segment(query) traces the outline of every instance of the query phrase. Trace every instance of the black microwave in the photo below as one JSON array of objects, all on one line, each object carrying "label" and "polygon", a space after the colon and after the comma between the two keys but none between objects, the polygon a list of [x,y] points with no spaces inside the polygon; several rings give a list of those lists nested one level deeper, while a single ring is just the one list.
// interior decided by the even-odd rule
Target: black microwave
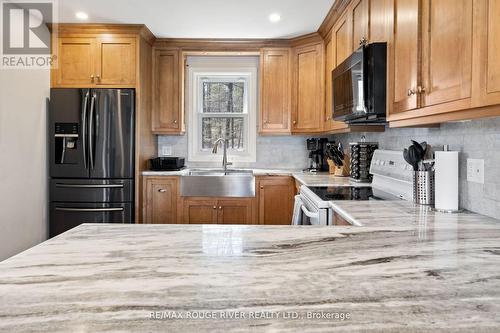
[{"label": "black microwave", "polygon": [[349,57],[332,71],[332,95],[333,99],[332,114],[333,119],[343,121],[347,123],[381,123],[385,122],[386,112],[386,88],[387,66],[387,43],[371,43],[360,47]]}]

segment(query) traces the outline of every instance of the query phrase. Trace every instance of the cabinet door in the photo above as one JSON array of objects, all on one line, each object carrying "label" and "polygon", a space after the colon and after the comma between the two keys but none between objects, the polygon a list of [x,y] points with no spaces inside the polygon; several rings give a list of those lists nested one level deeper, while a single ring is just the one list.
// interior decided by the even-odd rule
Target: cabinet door
[{"label": "cabinet door", "polygon": [[295,71],[294,80],[294,102],[292,122],[293,125],[292,130],[298,133],[302,132],[305,133],[317,132],[321,130],[321,123],[324,113],[324,56],[322,43],[308,46],[295,48],[294,62],[295,61],[294,67]]},{"label": "cabinet door", "polygon": [[153,115],[152,113],[153,132],[160,134],[179,134],[183,131],[182,124],[183,119],[182,114],[182,100],[181,96],[182,92],[181,74],[182,68],[179,50],[166,50],[158,49],[154,51],[153,68]]},{"label": "cabinet door", "polygon": [[344,14],[337,22],[334,26],[332,32],[333,48],[334,62],[333,60],[334,67],[338,66],[341,63],[352,53],[351,39],[350,37],[349,26],[346,14]]},{"label": "cabinet door", "polygon": [[219,224],[252,224],[252,210],[253,206],[252,203],[252,199],[235,199],[231,200],[218,200],[218,218],[217,220]]},{"label": "cabinet door", "polygon": [[422,107],[463,99],[471,97],[472,65],[472,33],[473,15],[472,0],[441,0],[437,1],[423,0],[422,7],[422,82],[423,87],[419,89],[422,97]]},{"label": "cabinet door", "polygon": [[391,33],[390,28],[392,21],[390,17],[392,13],[392,0],[369,0],[369,42],[387,42]]},{"label": "cabinet door", "polygon": [[260,97],[261,101],[260,130],[261,133],[290,133],[291,99],[291,49],[262,49],[260,59]]},{"label": "cabinet door", "polygon": [[500,104],[500,19],[500,1],[496,0],[474,0],[475,12],[474,51],[474,65],[476,69],[474,87],[474,105],[477,106]]},{"label": "cabinet door", "polygon": [[167,177],[157,178],[145,177],[144,196],[145,214],[144,223],[153,224],[173,224],[177,223],[178,178],[165,178]]},{"label": "cabinet door", "polygon": [[184,199],[184,223],[195,224],[217,224],[218,211],[217,200],[193,199]]},{"label": "cabinet door", "polygon": [[57,60],[57,64],[53,71],[53,87],[89,87],[94,84],[95,76],[95,60],[94,58],[96,46],[96,42],[95,38],[65,37],[58,38]]},{"label": "cabinet door", "polygon": [[418,107],[417,91],[419,68],[419,24],[420,0],[394,0],[394,50],[392,59],[393,61],[393,81],[392,85],[393,89],[393,112],[395,113],[414,109]]},{"label": "cabinet door", "polygon": [[370,37],[369,24],[369,5],[370,0],[354,0],[352,8],[352,41],[351,43],[353,51],[359,48],[362,42],[368,41]]},{"label": "cabinet door", "polygon": [[97,67],[96,85],[102,85],[125,86],[132,87],[135,85],[136,63],[136,39],[132,37],[126,38],[108,37],[110,38],[98,38],[98,49],[97,62],[96,69]]},{"label": "cabinet door", "polygon": [[259,224],[280,225],[287,225],[291,224],[294,195],[294,183],[292,177],[286,177],[273,176],[259,178],[257,183],[258,189],[257,188],[259,207],[258,206]]}]

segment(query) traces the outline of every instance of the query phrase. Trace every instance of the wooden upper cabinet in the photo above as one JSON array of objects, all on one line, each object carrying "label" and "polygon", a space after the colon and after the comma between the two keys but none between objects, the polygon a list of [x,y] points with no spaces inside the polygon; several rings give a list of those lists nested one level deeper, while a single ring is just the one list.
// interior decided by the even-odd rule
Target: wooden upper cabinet
[{"label": "wooden upper cabinet", "polygon": [[292,177],[278,176],[270,176],[268,177],[259,177],[256,182],[258,199],[258,216],[259,224],[280,225],[287,225],[291,224],[295,189],[294,182]]},{"label": "wooden upper cabinet", "polygon": [[98,52],[96,68],[96,85],[119,86],[134,86],[136,77],[136,39],[131,37],[121,38],[114,37],[110,38],[97,38],[97,48]]},{"label": "wooden upper cabinet", "polygon": [[283,49],[265,48],[260,51],[260,117],[259,132],[263,134],[285,134],[290,133],[291,101],[292,76],[291,49],[285,48]]},{"label": "wooden upper cabinet", "polygon": [[348,17],[346,12],[335,24],[332,30],[333,54],[333,63],[335,67],[344,61],[352,52],[351,40],[349,28]]},{"label": "wooden upper cabinet", "polygon": [[390,27],[392,22],[391,18],[392,10],[392,0],[369,0],[369,42],[387,42],[390,38]]},{"label": "wooden upper cabinet", "polygon": [[472,65],[472,45],[473,15],[472,0],[440,0],[438,1],[423,1],[422,8],[422,83],[417,88],[422,98],[422,107],[429,106],[471,97]]},{"label": "wooden upper cabinet", "polygon": [[182,91],[183,82],[183,62],[181,58],[181,52],[176,49],[171,50],[167,49],[155,49],[153,56],[153,98],[152,129],[154,133],[161,134],[182,134],[184,130]]},{"label": "wooden upper cabinet", "polygon": [[323,43],[316,44],[297,47],[294,50],[294,94],[292,114],[292,131],[298,133],[308,133],[321,131],[324,112],[324,58]]},{"label": "wooden upper cabinet", "polygon": [[93,37],[79,37],[77,33],[76,36],[68,35],[57,38],[57,43],[58,47],[54,52],[57,60],[56,64],[52,69],[52,87],[77,87],[81,88],[92,87],[131,88],[135,87],[136,80],[137,64],[136,57],[137,53],[136,42],[136,37],[121,37],[118,35],[111,35],[104,37],[94,34],[87,34]]},{"label": "wooden upper cabinet", "polygon": [[144,177],[144,223],[151,224],[173,224],[177,223],[178,177]]},{"label": "wooden upper cabinet", "polygon": [[483,106],[496,104],[500,104],[500,5],[500,1],[496,0],[476,0],[474,4],[477,17],[475,21],[474,42],[474,65],[475,73],[473,93],[474,102],[474,106]]},{"label": "wooden upper cabinet", "polygon": [[231,199],[219,200],[217,204],[218,216],[217,220],[219,224],[253,224],[253,200],[248,198],[249,199]]},{"label": "wooden upper cabinet", "polygon": [[362,42],[368,42],[370,39],[369,12],[370,0],[355,0],[352,4],[352,8],[351,25],[352,29],[351,36],[352,39],[351,43],[352,47],[352,51],[358,49]]},{"label": "wooden upper cabinet", "polygon": [[52,87],[63,86],[70,86],[79,87],[80,85],[87,86],[94,84],[95,76],[95,70],[96,42],[95,38],[71,37],[62,37],[57,39],[57,52],[56,65],[52,70],[53,75],[52,82]]},{"label": "wooden upper cabinet", "polygon": [[333,103],[332,76],[332,72],[335,66],[334,61],[334,43],[333,36],[329,35],[325,40],[325,106],[324,125],[323,129],[325,132],[344,129],[348,128],[347,124],[343,122],[333,120],[333,115],[332,111]]},{"label": "wooden upper cabinet", "polygon": [[417,90],[419,73],[419,62],[420,58],[419,47],[419,40],[420,36],[419,29],[419,24],[420,0],[394,0],[394,12],[393,61],[392,89],[393,105],[393,113],[416,109],[418,106]]}]

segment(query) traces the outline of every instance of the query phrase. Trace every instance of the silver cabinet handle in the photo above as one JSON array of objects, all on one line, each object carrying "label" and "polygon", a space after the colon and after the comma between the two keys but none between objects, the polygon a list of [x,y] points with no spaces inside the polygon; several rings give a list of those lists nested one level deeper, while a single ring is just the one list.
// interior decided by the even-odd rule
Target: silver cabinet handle
[{"label": "silver cabinet handle", "polygon": [[177,120],[175,120],[174,119],[173,124],[177,124]]},{"label": "silver cabinet handle", "polygon": [[68,208],[56,207],[55,209],[56,211],[73,212],[111,212],[124,211],[124,208],[120,207],[121,208]]},{"label": "silver cabinet handle", "polygon": [[163,193],[167,192],[166,191],[166,189],[159,189],[158,192]]},{"label": "silver cabinet handle", "polygon": [[426,92],[426,88],[422,86],[418,86],[417,89],[417,93],[422,94]]},{"label": "silver cabinet handle", "polygon": [[218,207],[214,206],[213,205],[213,209],[216,209]]},{"label": "silver cabinet handle", "polygon": [[124,184],[68,184],[56,183],[55,187],[62,188],[124,188]]},{"label": "silver cabinet handle", "polygon": [[416,94],[416,90],[414,89],[409,89],[407,93],[408,96],[411,96]]},{"label": "silver cabinet handle", "polygon": [[223,207],[219,206],[219,210],[222,210],[222,208]]}]

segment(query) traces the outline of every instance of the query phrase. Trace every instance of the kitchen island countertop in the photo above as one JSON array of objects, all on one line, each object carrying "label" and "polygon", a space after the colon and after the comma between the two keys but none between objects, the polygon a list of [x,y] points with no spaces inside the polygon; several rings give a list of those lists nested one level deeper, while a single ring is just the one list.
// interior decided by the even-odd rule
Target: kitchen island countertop
[{"label": "kitchen island countertop", "polygon": [[[0,263],[0,331],[96,332],[101,331],[140,332],[163,331],[193,332],[238,331],[309,332],[498,332],[500,325],[500,225],[498,221],[477,215],[449,218],[439,215],[415,215],[407,206],[385,213],[377,211],[376,219],[397,219],[396,213],[406,212],[397,223],[368,223],[368,217],[361,217],[377,208],[367,206],[366,211],[353,213],[367,226],[353,227],[190,225],[113,225],[85,224]],[[205,316],[204,320],[185,316]]]}]

